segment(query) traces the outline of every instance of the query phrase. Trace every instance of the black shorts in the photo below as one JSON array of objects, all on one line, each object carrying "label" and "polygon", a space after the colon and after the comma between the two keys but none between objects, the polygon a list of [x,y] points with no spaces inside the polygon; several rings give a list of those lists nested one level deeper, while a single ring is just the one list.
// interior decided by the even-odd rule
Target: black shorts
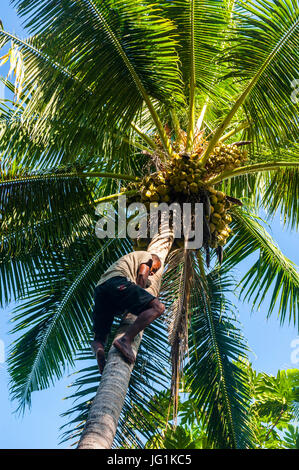
[{"label": "black shorts", "polygon": [[106,340],[112,324],[114,316],[123,314],[126,310],[137,316],[147,308],[149,303],[156,298],[156,297],[151,294],[141,287],[124,277],[117,276],[109,279],[95,288],[93,318],[93,329],[96,338],[97,338],[104,342]]}]

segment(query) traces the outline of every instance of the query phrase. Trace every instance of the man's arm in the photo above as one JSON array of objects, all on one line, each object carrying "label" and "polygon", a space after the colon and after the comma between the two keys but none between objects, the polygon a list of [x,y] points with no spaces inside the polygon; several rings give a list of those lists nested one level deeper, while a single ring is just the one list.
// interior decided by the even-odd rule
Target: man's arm
[{"label": "man's arm", "polygon": [[151,266],[152,264],[152,260],[151,260],[147,263],[142,263],[139,268],[138,271],[137,277],[136,284],[142,287],[142,288],[146,288],[147,282],[148,282],[148,278],[150,271]]}]

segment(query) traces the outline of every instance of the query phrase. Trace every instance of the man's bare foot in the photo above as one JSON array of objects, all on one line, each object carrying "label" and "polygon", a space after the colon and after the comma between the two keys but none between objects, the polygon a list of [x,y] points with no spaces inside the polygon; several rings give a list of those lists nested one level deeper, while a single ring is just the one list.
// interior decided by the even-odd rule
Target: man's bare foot
[{"label": "man's bare foot", "polygon": [[119,338],[115,340],[114,339],[113,346],[115,346],[117,350],[118,349],[128,361],[131,365],[134,363],[136,359],[134,353],[132,349],[131,344],[128,340],[126,340],[125,336],[123,336]]},{"label": "man's bare foot", "polygon": [[106,362],[105,357],[104,347],[102,343],[96,340],[91,342],[91,347],[96,357],[98,365],[99,370],[102,375]]}]

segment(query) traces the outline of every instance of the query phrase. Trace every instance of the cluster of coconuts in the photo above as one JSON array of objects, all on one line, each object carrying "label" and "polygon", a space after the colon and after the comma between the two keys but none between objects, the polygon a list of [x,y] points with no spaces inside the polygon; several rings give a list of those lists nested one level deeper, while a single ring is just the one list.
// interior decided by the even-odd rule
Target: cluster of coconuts
[{"label": "cluster of coconuts", "polygon": [[210,236],[209,245],[213,248],[217,248],[217,246],[224,246],[230,234],[231,229],[228,225],[232,222],[232,218],[229,212],[231,206],[231,202],[227,199],[225,194],[221,191],[217,191],[213,188],[209,188],[210,214],[205,214],[209,224]]},{"label": "cluster of coconuts", "polygon": [[218,174],[223,172],[232,170],[240,166],[247,161],[247,151],[240,151],[240,144],[243,144],[243,141],[232,145],[221,144],[215,148],[212,155],[210,156],[205,165],[205,169],[203,173],[203,178]]},{"label": "cluster of coconuts", "polygon": [[184,194],[184,201],[187,201],[189,196],[197,194],[202,183],[202,176],[203,172],[199,163],[198,155],[194,154],[190,156],[187,154],[175,154],[170,160],[168,164],[161,170],[144,177],[141,183],[129,183],[126,190],[138,190],[138,194],[134,196],[134,200],[140,200],[145,203],[156,202],[172,202],[180,200]]},{"label": "cluster of coconuts", "polygon": [[[160,170],[144,177],[140,183],[129,183],[125,189],[129,191],[133,190],[137,191],[135,195],[128,198],[135,202],[142,201],[148,209],[151,202],[164,203],[176,202],[180,203],[187,202],[202,202],[204,206],[204,245],[205,249],[212,248],[220,249],[226,242],[231,232],[229,225],[233,219],[229,213],[233,200],[222,192],[214,189],[208,182],[209,178],[219,173],[239,167],[247,158],[247,153],[240,150],[238,145],[230,145],[220,144],[214,151],[203,167],[200,161],[200,153],[187,154],[189,153],[174,154],[168,162],[162,166]],[[145,247],[148,240],[138,240],[135,244],[135,248],[139,249]],[[184,240],[176,240],[176,246],[183,246]]]}]

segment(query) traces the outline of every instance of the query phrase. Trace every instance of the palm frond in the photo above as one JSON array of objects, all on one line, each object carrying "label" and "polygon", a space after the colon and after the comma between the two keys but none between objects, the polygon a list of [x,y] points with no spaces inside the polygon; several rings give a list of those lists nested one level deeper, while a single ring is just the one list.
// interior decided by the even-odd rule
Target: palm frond
[{"label": "palm frond", "polygon": [[217,60],[227,33],[226,29],[230,22],[230,9],[226,3],[221,1],[215,0],[201,1],[203,0],[176,0],[172,2],[160,2],[167,18],[171,19],[177,27],[180,59],[184,83],[187,90],[194,74],[196,87],[205,95],[210,96],[215,94],[215,85],[221,75],[221,70]]},{"label": "palm frond", "polygon": [[266,183],[266,189],[262,201],[263,206],[269,215],[273,217],[278,211],[282,216],[283,223],[293,229],[298,229],[299,221],[299,170],[296,168],[282,168],[278,171],[277,171],[267,178]]},{"label": "palm frond", "polygon": [[188,327],[190,316],[190,297],[193,287],[193,273],[190,255],[187,250],[174,250],[168,259],[166,272],[163,277],[160,295],[168,307],[165,319],[168,325],[168,336],[171,349],[172,378],[171,391],[173,402],[173,415],[176,422],[178,410],[178,399],[181,380],[184,366],[184,362],[188,348]]},{"label": "palm frond", "polygon": [[[65,121],[59,120],[59,116],[50,119],[44,116],[37,119],[37,112],[33,118],[25,118],[24,114],[26,107],[22,103],[8,102],[0,105],[0,148],[1,156],[18,163],[24,163],[24,166],[29,169],[36,168],[43,169],[74,163],[79,157],[81,164],[88,164],[92,154],[93,160],[95,156],[101,153],[106,154],[102,135],[101,145],[98,145],[96,131],[92,127],[82,123],[79,124],[71,120]],[[66,140],[64,134],[68,136]]]},{"label": "palm frond", "polygon": [[[246,83],[241,93],[238,91],[232,107],[214,132],[202,158],[202,163],[205,163],[225,130],[243,106],[247,119],[255,125],[250,126],[254,140],[261,140],[266,142],[274,148],[277,144],[286,139],[295,140],[298,126],[298,118],[295,104],[291,99],[291,83],[297,75],[298,49],[298,35],[299,23],[297,7],[296,3],[285,0],[278,0],[274,3],[266,3],[262,1],[246,1],[240,0],[236,3],[237,7],[234,20],[235,24],[230,38],[231,46],[224,52],[225,62],[232,71],[225,78],[232,77]],[[263,119],[266,113],[268,119]],[[294,61],[294,52],[297,56]]]},{"label": "palm frond", "polygon": [[0,223],[0,264],[1,292],[0,301],[2,305],[25,294],[30,283],[38,280],[38,273],[41,267],[47,268],[49,259],[57,258],[60,252],[62,257],[64,250],[73,245],[80,236],[82,240],[93,238],[94,216],[94,205],[92,199],[92,186],[78,177],[59,172],[48,174],[40,173],[34,177],[30,176],[24,171],[15,173],[13,169],[8,170],[4,167],[0,183],[0,207],[2,213]]},{"label": "palm frond", "polygon": [[[286,142],[283,147],[277,147],[274,151],[261,146],[257,151],[250,149],[246,166],[252,167],[253,171],[236,174],[216,185],[219,189],[232,196],[242,200],[246,204],[247,208],[263,208],[266,213],[269,217],[273,217],[279,212],[282,216],[282,220],[283,224],[293,229],[298,227],[298,185],[297,181],[299,172],[298,167],[298,148],[297,144]],[[284,162],[286,165],[277,165],[277,168],[273,168],[274,162]]]},{"label": "palm frond", "polygon": [[227,59],[232,70],[231,74],[238,80],[251,80],[255,76],[255,83],[244,104],[245,111],[252,121],[251,134],[257,140],[261,137],[275,148],[285,137],[295,140],[298,126],[298,120],[295,103],[291,101],[291,82],[297,77],[298,47],[298,31],[299,25],[298,6],[295,1],[279,0],[274,2],[254,1],[245,1],[241,0],[237,2],[236,25],[236,40],[232,39],[232,48]]},{"label": "palm frond", "polygon": [[[28,171],[37,170],[47,172],[48,168],[59,167],[78,167],[87,171],[101,171],[126,174],[143,174],[142,166],[146,164],[146,157],[140,150],[150,153],[150,149],[144,146],[131,126],[125,133],[117,123],[113,126],[109,123],[109,132],[99,133],[96,121],[90,124],[85,121],[79,124],[73,120],[61,121],[57,115],[52,118],[46,118],[44,114],[38,117],[25,119],[24,114],[26,107],[21,103],[7,101],[0,104],[0,153],[6,162],[10,161],[18,165],[22,164]],[[148,112],[143,112],[135,118],[140,120],[142,126],[150,120],[150,125],[146,132],[155,133],[155,127]],[[13,84],[5,79],[4,83],[11,91],[15,90]],[[42,119],[43,132],[40,133],[38,121]],[[160,114],[161,106],[154,103],[156,109]],[[26,99],[25,104],[30,101]]]},{"label": "palm frond", "polygon": [[283,254],[272,238],[258,221],[257,217],[243,210],[234,209],[233,214],[234,219],[232,227],[235,235],[225,252],[224,258],[226,269],[231,269],[252,253],[259,252],[258,260],[253,265],[240,282],[241,288],[241,293],[245,299],[251,300],[253,308],[258,308],[265,299],[266,295],[272,291],[272,295],[269,301],[269,309],[267,314],[268,318],[276,308],[282,325],[287,318],[295,325],[298,324],[299,275],[295,265],[287,258]]},{"label": "palm frond", "polygon": [[[185,371],[185,382],[188,389],[206,428],[208,440],[215,443],[217,448],[245,448],[250,446],[251,436],[248,413],[249,397],[249,392],[246,380],[246,375],[235,363],[239,357],[244,357],[247,349],[246,345],[237,326],[233,313],[233,305],[225,298],[225,294],[232,289],[232,278],[225,272],[211,271],[204,280],[202,269],[195,265],[195,279],[197,288],[192,298],[191,309],[192,307],[191,328],[192,334],[190,338],[189,355],[190,359]],[[202,287],[203,281],[206,285]]]},{"label": "palm frond", "polygon": [[[123,121],[123,128],[128,126],[145,100],[163,140],[163,129],[151,101],[150,96],[163,101],[182,101],[180,78],[177,65],[178,60],[173,37],[174,29],[170,21],[162,18],[155,6],[133,1],[127,3],[110,1],[102,3],[91,0],[73,0],[61,1],[61,5],[54,1],[47,2],[42,0],[38,4],[24,1],[16,1],[20,15],[29,15],[27,25],[29,30],[37,40],[43,54],[44,41],[38,41],[38,36],[55,35],[56,39],[53,43],[53,50],[48,42],[46,46],[46,55],[56,61],[57,46],[64,52],[63,67],[80,81],[84,78],[84,89],[93,90],[90,97],[82,90],[82,86],[68,76],[63,79],[58,68],[54,73],[52,65],[47,63],[19,42],[24,59],[26,87],[32,88],[33,83],[38,83],[38,88],[32,95],[29,106],[25,114],[31,116],[42,109],[44,118],[59,113],[62,122],[67,119],[80,123],[84,114],[84,121],[90,124],[97,122],[97,128],[99,133],[103,130],[107,122],[114,123]],[[43,122],[39,122],[41,131]]]}]

